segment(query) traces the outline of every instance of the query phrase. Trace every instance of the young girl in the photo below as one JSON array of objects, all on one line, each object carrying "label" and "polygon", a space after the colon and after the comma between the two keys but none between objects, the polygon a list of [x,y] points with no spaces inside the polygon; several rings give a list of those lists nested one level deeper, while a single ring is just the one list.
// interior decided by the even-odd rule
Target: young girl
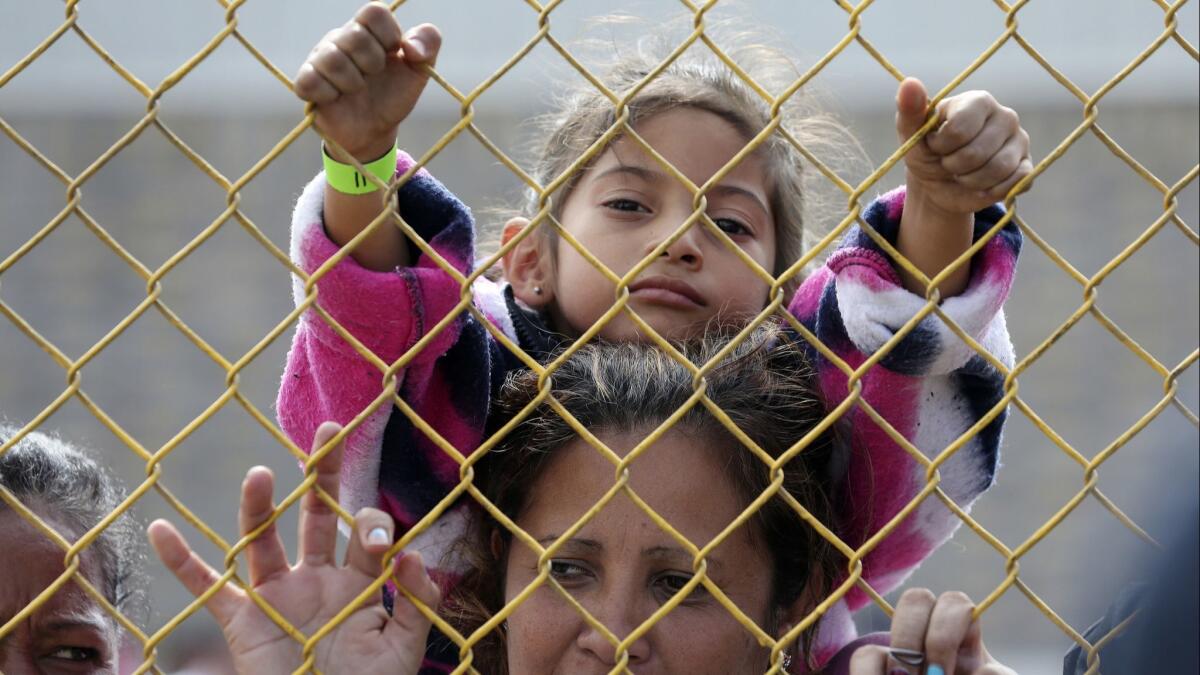
[{"label": "young girl", "polygon": [[[412,170],[414,160],[393,148],[399,124],[416,104],[441,44],[437,28],[424,24],[404,33],[385,6],[372,3],[317,44],[295,81],[298,95],[316,104],[316,126],[350,156],[325,157],[327,170],[304,189],[293,217],[292,255],[310,275],[360,234],[349,256],[326,271],[317,282],[317,304],[386,364],[407,358],[396,380],[400,399],[461,453],[471,453],[500,423],[488,414],[505,374],[525,366],[466,311],[434,334],[433,330],[464,293],[457,281],[389,222],[362,232],[385,208],[392,207],[442,259],[466,276],[475,264],[474,223],[467,208],[422,168],[406,178],[392,205],[346,162],[353,158],[386,181]],[[768,305],[768,287],[744,259],[778,276],[803,254],[803,159],[776,133],[726,172],[725,167],[770,120],[770,106],[725,66],[687,53],[666,67],[628,102],[629,127],[695,186],[706,185],[706,220],[675,233],[692,215],[694,194],[627,133],[618,133],[578,170],[572,164],[617,121],[611,100],[588,88],[566,98],[550,129],[534,177],[542,186],[567,177],[548,207],[567,235],[619,276],[653,253],[658,255],[629,285],[629,308],[668,339],[695,335],[711,323],[746,321]],[[309,447],[322,420],[351,424],[342,499],[350,509],[378,505],[407,529],[444,499],[459,480],[459,465],[390,403],[391,384],[315,311],[301,317],[282,383],[277,409],[282,427],[300,447]],[[862,217],[929,278],[940,272],[1003,215],[993,204],[1031,170],[1028,139],[1015,114],[981,91],[943,100],[936,109],[943,123],[905,156],[908,185],[871,203]],[[916,448],[934,457],[986,415],[992,419],[941,466],[940,489],[964,508],[992,483],[1005,411],[993,411],[1002,395],[1002,375],[931,315],[909,332],[860,381],[862,398]],[[468,291],[481,314],[533,358],[543,360],[585,333],[610,341],[643,340],[643,333],[624,312],[597,326],[614,301],[616,288],[550,225],[515,217],[504,226],[504,242],[522,237],[503,259],[504,282],[481,279]],[[904,272],[862,231],[854,227],[820,270],[808,277],[787,304],[788,310],[853,369],[861,365],[925,304],[923,286]],[[833,475],[839,536],[858,548],[906,507],[925,483],[925,470],[857,405],[840,417],[849,452]],[[1021,239],[1010,223],[940,285],[941,310],[1004,364],[1013,359],[1001,308],[1010,287]],[[953,532],[959,522],[937,497],[927,498],[863,559],[863,576],[879,593],[892,589]],[[897,132],[906,139],[925,123],[926,95],[919,81],[903,81],[897,95]],[[603,76],[609,89],[628,93],[662,61],[661,54],[627,56]],[[441,561],[447,543],[461,532],[465,506],[449,512],[415,541],[430,561]],[[868,600],[857,588],[823,622],[821,638],[836,647],[854,635],[850,612]],[[810,348],[827,410],[835,409],[850,392],[845,372]],[[783,126],[803,138],[808,118],[789,117]],[[770,76],[735,55],[765,85]],[[295,281],[296,302],[304,299],[303,284]]]}]

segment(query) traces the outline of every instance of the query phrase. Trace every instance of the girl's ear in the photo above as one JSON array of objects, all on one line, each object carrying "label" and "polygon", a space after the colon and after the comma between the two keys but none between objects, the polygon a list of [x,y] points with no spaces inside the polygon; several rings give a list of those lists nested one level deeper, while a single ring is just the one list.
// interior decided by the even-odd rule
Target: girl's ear
[{"label": "girl's ear", "polygon": [[816,596],[816,585],[810,582],[804,588],[796,599],[789,605],[781,606],[776,609],[779,628],[775,637],[780,638],[798,624],[803,621],[822,598]]},{"label": "girl's ear", "polygon": [[504,552],[504,547],[503,540],[499,531],[494,529],[491,533],[489,544],[493,558],[503,566],[507,562],[501,559]]},{"label": "girl's ear", "polygon": [[[529,232],[502,259],[501,264],[505,278],[512,287],[515,297],[527,306],[534,309],[542,309],[554,298],[553,277],[553,261],[545,239],[539,232]],[[514,217],[506,222],[502,235],[502,245],[506,245],[519,234],[528,228],[530,220],[520,217]]]},{"label": "girl's ear", "polygon": [[[780,639],[806,618],[823,597],[816,595],[818,591],[817,585],[810,582],[805,587],[798,598],[789,605],[776,608],[777,616],[777,627],[775,638]],[[798,644],[801,640],[797,640],[789,650],[793,657],[792,661],[797,658],[804,659],[799,654],[802,650]],[[825,624],[839,623],[827,614]],[[847,613],[843,619],[850,622],[849,627],[853,631],[853,624]],[[792,669],[784,672],[794,672]],[[832,628],[836,632],[838,628]]]}]

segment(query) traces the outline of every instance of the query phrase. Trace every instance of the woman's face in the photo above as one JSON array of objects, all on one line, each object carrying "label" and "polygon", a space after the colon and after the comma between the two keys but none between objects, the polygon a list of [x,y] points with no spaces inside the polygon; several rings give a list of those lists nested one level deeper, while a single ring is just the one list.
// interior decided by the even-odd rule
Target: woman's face
[{"label": "woman's face", "polygon": [[[116,672],[118,636],[113,622],[99,605],[72,580],[63,585],[56,593],[0,640],[0,672],[9,675],[105,674]],[[0,571],[0,625],[6,624],[58,578],[65,571],[63,550],[11,509],[5,508],[0,511]],[[94,555],[84,553],[81,570],[93,585],[98,585],[102,575]],[[52,528],[68,537],[75,536],[70,529],[40,513]]]},{"label": "woman's face", "polygon": [[[550,573],[585,609],[622,640],[672,597],[693,575],[693,558],[681,544],[656,525],[623,491],[609,502],[553,556]],[[715,454],[699,440],[671,430],[632,463],[629,483],[637,495],[696,546],[703,547],[744,509]],[[629,647],[629,667],[640,675],[763,672],[768,653],[702,585]],[[508,672],[531,675],[608,673],[616,662],[614,646],[592,627],[547,583],[533,592],[508,619]],[[559,450],[531,488],[532,500],[516,523],[544,546],[549,546],[605,494],[614,482],[614,466],[588,444],[576,439]],[[769,559],[745,526],[739,528],[707,557],[709,576],[740,609],[765,629],[771,584]],[[518,595],[537,575],[537,555],[514,539],[506,570],[506,602]],[[643,436],[634,434],[599,436],[616,452],[623,455]]]}]

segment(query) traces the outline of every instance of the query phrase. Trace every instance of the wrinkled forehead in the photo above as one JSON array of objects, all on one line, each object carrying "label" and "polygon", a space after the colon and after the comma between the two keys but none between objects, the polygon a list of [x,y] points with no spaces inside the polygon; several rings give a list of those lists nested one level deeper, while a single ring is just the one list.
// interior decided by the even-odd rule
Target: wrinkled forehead
[{"label": "wrinkled forehead", "polygon": [[[64,563],[65,551],[19,513],[5,505],[0,510],[0,570],[15,572],[0,575],[0,624],[4,623],[59,580],[67,569]],[[105,618],[103,610],[91,596],[73,581],[67,581],[41,605],[38,614],[87,614],[99,621]],[[103,590],[102,567],[96,553],[85,549],[79,569],[88,581],[99,590]],[[59,519],[35,511],[44,523],[71,543],[79,534]]]}]

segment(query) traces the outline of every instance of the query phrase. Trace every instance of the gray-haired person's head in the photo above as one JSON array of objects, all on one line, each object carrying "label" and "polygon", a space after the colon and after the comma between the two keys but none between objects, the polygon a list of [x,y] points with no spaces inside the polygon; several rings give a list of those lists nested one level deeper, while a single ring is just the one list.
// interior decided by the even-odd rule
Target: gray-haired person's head
[{"label": "gray-haired person's head", "polygon": [[[0,485],[41,519],[56,522],[72,531],[59,533],[72,542],[117,509],[125,496],[121,485],[109,471],[83,452],[58,438],[35,431],[26,435],[0,455]],[[145,597],[139,573],[144,561],[143,536],[130,515],[122,515],[100,532],[85,551],[85,555],[94,556],[101,579],[91,581],[112,605],[135,620],[145,614]],[[16,436],[16,427],[0,425],[0,445]],[[13,508],[5,501],[0,499],[0,514]]]}]

